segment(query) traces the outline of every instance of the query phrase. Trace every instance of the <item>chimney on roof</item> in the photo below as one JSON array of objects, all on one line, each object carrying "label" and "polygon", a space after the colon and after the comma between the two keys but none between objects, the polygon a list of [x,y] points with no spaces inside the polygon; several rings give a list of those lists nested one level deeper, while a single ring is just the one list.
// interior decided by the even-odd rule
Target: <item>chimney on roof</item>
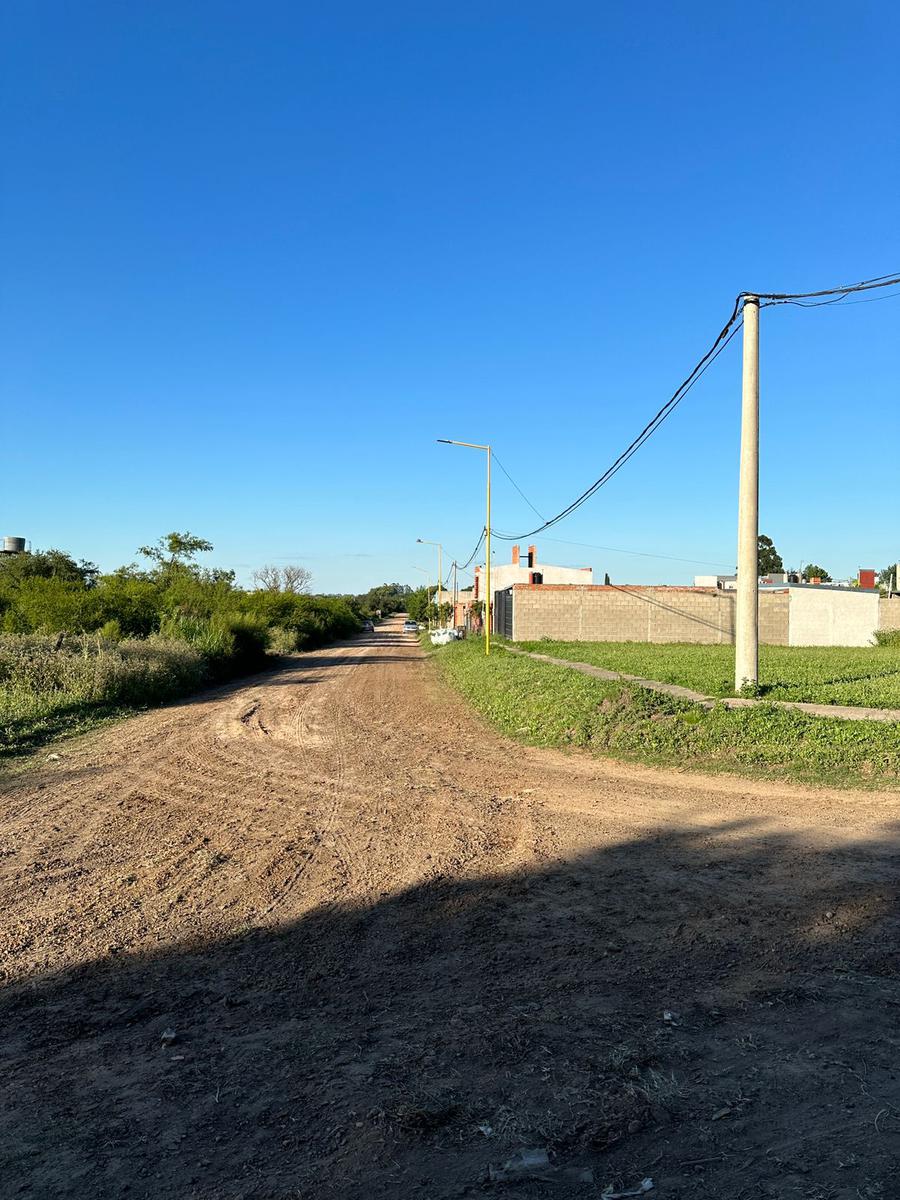
[{"label": "chimney on roof", "polygon": [[532,544],[528,548],[528,563],[529,567],[534,567],[537,562],[536,546]]},{"label": "chimney on roof", "polygon": [[876,585],[876,571],[873,569],[860,569],[858,575],[859,587],[863,589],[874,589]]},{"label": "chimney on roof", "polygon": [[512,546],[512,564],[519,567],[520,561],[520,548],[518,544]]}]

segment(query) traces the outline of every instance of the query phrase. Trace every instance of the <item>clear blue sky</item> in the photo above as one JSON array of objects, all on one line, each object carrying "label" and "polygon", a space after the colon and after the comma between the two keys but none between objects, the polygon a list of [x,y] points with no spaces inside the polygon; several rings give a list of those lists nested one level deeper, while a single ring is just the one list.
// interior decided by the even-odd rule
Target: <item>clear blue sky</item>
[{"label": "clear blue sky", "polygon": [[[808,290],[900,269],[899,10],[885,3],[758,3],[753,11],[717,3],[272,3],[7,0],[3,6],[0,372],[3,418],[0,530],[112,565],[133,559],[135,547],[171,529],[191,529],[215,542],[214,563],[248,572],[265,561],[304,561],[321,590],[360,590],[384,580],[422,581],[411,566],[433,561],[414,538],[442,539],[451,554],[468,555],[483,521],[481,455],[434,444],[438,436],[490,442],[540,511],[556,512],[601,473],[681,380],[721,327],[738,290]],[[814,559],[838,576],[900,556],[898,301],[811,310],[779,308],[762,313],[762,525],[791,563]],[[734,560],[741,344],[736,340],[646,449],[553,537],[732,564]],[[544,559],[593,566],[621,582],[686,581],[703,568],[539,541]],[[529,529],[533,516],[498,471],[494,525]]]}]

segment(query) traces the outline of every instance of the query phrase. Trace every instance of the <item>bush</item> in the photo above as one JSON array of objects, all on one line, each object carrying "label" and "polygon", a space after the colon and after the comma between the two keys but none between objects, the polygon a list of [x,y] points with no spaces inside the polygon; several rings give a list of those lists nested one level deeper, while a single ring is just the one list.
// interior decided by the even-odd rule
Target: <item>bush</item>
[{"label": "bush", "polygon": [[200,652],[208,664],[210,677],[220,681],[264,667],[268,645],[268,630],[264,622],[251,616],[242,614],[218,614],[210,618],[177,615],[164,618],[161,624],[161,634],[165,637],[183,640]]},{"label": "bush", "polygon": [[208,665],[200,652],[183,641],[174,641],[156,636],[143,640],[126,640],[114,647],[97,635],[64,638],[40,635],[0,635],[0,754],[26,749],[47,738],[123,707],[145,706],[185,695],[202,685],[208,678]]},{"label": "bush", "polygon": [[879,630],[875,632],[875,641],[878,646],[900,648],[900,629],[890,629],[888,630]]},{"label": "bush", "polygon": [[360,629],[360,619],[345,600],[335,597],[323,597],[261,591],[245,594],[242,600],[242,610],[272,628],[277,627],[294,633],[296,640],[294,649],[312,649],[336,638],[348,636]]},{"label": "bush", "polygon": [[294,653],[298,648],[298,637],[295,631],[282,627],[276,626],[269,629],[268,649],[272,655],[288,655]]},{"label": "bush", "polygon": [[97,628],[101,622],[101,610],[96,591],[81,584],[57,578],[28,577],[19,584],[4,617],[4,629],[9,632],[44,632],[69,631],[76,633]]},{"label": "bush", "polygon": [[235,586],[233,572],[200,568],[171,545],[200,540],[172,534],[161,552],[148,552],[155,565],[147,571],[132,565],[100,577],[94,567],[56,551],[15,556],[0,562],[0,753],[19,738],[21,747],[89,723],[91,706],[97,716],[118,706],[153,704],[185,693],[209,681],[221,681],[263,669],[269,655],[316,647],[356,632],[361,623],[358,599],[263,591],[247,592]]}]

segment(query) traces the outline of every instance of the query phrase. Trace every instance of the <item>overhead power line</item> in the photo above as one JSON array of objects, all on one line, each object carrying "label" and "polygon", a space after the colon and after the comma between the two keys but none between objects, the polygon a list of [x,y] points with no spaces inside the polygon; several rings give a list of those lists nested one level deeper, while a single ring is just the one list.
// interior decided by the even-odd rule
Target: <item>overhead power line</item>
[{"label": "overhead power line", "polygon": [[522,489],[500,460],[496,454],[492,449],[492,456],[494,460],[501,469],[516,490],[528,506],[543,521],[547,519],[544,516],[527,497]]},{"label": "overhead power line", "polygon": [[[599,550],[607,552],[699,565],[733,568],[733,564],[717,561],[683,557],[632,550],[619,547],[614,547],[593,543],[588,543],[550,537],[543,539],[552,543]],[[528,499],[517,482],[494,453],[495,459],[515,489],[538,516],[544,517]]]},{"label": "overhead power line", "polygon": [[[540,534],[573,513],[611,479],[664,422],[742,327],[741,304],[749,296],[763,302],[760,308],[780,304],[793,304],[803,307],[817,307],[842,303],[870,303],[878,300],[896,298],[900,292],[884,296],[853,300],[846,299],[856,293],[891,287],[900,287],[900,272],[837,287],[802,293],[780,293],[740,292],[736,298],[730,316],[710,348],[666,402],[604,473],[567,506],[551,518],[545,518],[526,495],[494,452],[492,456],[513,486],[528,506],[541,520],[542,524],[528,531],[512,534],[490,529],[494,536],[505,541],[517,541]],[[573,542],[571,544],[613,552],[714,566],[727,565],[696,559],[689,559]],[[473,551],[460,570],[467,568],[477,555],[485,538],[487,528],[483,528]]]},{"label": "overhead power line", "polygon": [[476,543],[475,547],[466,562],[462,564],[458,564],[458,570],[463,571],[472,563],[478,553],[485,538],[486,533],[486,529],[483,527],[477,543]]},{"label": "overhead power line", "polygon": [[851,284],[805,293],[778,293],[744,292],[740,294],[739,300],[746,296],[754,296],[761,300],[776,301],[794,301],[812,299],[821,297],[849,295],[855,292],[867,291],[891,286],[900,285],[900,274],[895,273]]},{"label": "overhead power line", "polygon": [[[589,499],[615,475],[671,414],[685,396],[738,332],[742,325],[741,309],[743,300],[749,295],[772,304],[784,303],[803,304],[807,301],[817,301],[821,304],[836,303],[855,293],[900,285],[900,274],[895,273],[843,286],[805,293],[777,293],[743,292],[738,295],[729,318],[710,348],[694,367],[687,377],[637,436],[599,478],[566,507],[534,529],[514,534],[503,533],[492,529],[492,533],[501,540],[514,541],[537,535],[570,515]],[[518,487],[514,485],[533,510],[537,512]],[[819,304],[803,305],[813,307]]]},{"label": "overhead power line", "polygon": [[734,564],[720,561],[703,560],[698,558],[690,558],[626,549],[549,537],[544,540],[552,543],[600,550],[605,552],[644,557],[696,565],[702,565],[718,567],[726,567],[730,570],[734,570]]},{"label": "overhead power line", "polygon": [[637,436],[600,477],[564,509],[532,530],[514,534],[492,531],[500,540],[515,541],[534,536],[553,526],[576,510],[605,485],[652,435],[667,418],[729,343],[741,327],[742,321],[739,316],[740,296],[726,324],[710,348],[668,400],[657,412]]}]

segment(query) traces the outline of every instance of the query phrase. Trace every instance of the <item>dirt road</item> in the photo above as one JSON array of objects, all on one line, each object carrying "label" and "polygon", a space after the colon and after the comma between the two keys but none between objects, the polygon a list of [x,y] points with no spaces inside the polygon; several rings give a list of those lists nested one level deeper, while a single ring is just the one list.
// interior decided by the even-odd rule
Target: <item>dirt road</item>
[{"label": "dirt road", "polygon": [[[516,746],[488,730],[442,685],[416,643],[393,623],[373,636],[302,658],[286,669],[135,719],[74,744],[0,786],[0,1192],[4,1197],[383,1198],[598,1196],[606,1185],[628,1191],[650,1176],[660,1200],[767,1196],[808,1200],[887,1200],[900,1194],[898,795],[838,794],[658,772]],[[502,1182],[488,1174],[521,1148],[547,1149],[553,1167]]]}]

